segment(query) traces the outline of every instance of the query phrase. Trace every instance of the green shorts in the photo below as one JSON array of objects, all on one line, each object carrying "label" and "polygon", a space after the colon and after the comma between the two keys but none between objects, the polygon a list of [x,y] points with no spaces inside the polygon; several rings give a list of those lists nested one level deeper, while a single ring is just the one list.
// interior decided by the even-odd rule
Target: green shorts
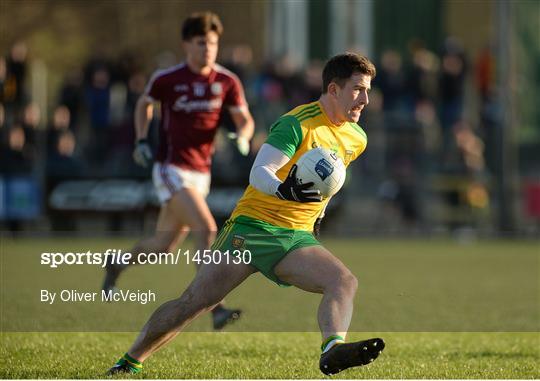
[{"label": "green shorts", "polygon": [[222,251],[247,250],[251,253],[251,260],[250,264],[268,278],[281,286],[289,286],[291,285],[280,280],[274,273],[274,267],[290,252],[298,248],[321,245],[321,243],[313,236],[312,232],[302,230],[288,229],[276,226],[263,221],[245,216],[239,216],[232,220],[228,220],[219,233],[211,249]]}]

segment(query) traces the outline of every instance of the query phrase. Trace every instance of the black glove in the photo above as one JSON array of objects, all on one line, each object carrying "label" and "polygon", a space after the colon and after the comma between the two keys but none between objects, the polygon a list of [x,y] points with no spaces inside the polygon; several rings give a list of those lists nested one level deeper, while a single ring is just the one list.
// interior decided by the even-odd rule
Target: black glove
[{"label": "black glove", "polygon": [[318,217],[315,222],[313,228],[313,234],[317,239],[320,235],[320,231],[321,223],[323,218],[322,217]]},{"label": "black glove", "polygon": [[136,163],[141,166],[146,168],[152,161],[152,152],[147,140],[148,139],[139,139],[136,144],[133,153],[133,158]]},{"label": "black glove", "polygon": [[323,200],[319,190],[314,189],[310,189],[314,184],[312,181],[304,184],[299,184],[296,179],[297,164],[293,164],[284,182],[279,185],[275,195],[282,200],[294,201],[303,203],[308,202],[319,202]]}]

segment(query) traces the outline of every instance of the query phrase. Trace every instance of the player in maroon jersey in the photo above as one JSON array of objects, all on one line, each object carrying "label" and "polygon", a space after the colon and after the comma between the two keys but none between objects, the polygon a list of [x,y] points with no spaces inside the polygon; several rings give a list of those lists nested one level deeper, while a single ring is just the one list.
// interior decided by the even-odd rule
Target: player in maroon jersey
[{"label": "player in maroon jersey", "polygon": [[[218,16],[210,12],[192,14],[184,22],[182,29],[183,46],[186,53],[186,62],[164,70],[158,70],[151,78],[144,93],[138,100],[135,111],[136,146],[133,155],[135,162],[146,168],[152,161],[152,152],[147,140],[148,125],[155,103],[161,103],[161,120],[159,130],[159,144],[152,174],[154,184],[161,203],[161,207],[154,235],[138,242],[133,249],[132,254],[155,252],[172,252],[191,230],[194,235],[196,249],[209,249],[214,240],[217,228],[215,221],[205,200],[210,188],[210,169],[214,138],[218,127],[221,110],[227,107],[236,126],[236,144],[243,156],[249,153],[249,142],[253,134],[254,124],[245,99],[242,86],[236,75],[216,63],[219,39],[223,29]],[[229,310],[220,304],[212,310],[214,329],[221,329],[227,322],[239,318],[240,310]],[[103,288],[106,292],[114,289],[119,274],[126,266],[108,265]]]}]

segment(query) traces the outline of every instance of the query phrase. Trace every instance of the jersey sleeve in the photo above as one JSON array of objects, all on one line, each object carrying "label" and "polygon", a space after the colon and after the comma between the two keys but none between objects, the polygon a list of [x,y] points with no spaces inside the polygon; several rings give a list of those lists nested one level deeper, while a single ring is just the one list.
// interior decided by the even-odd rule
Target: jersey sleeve
[{"label": "jersey sleeve", "polygon": [[282,117],[275,123],[271,126],[266,142],[267,143],[278,149],[290,158],[292,157],[302,142],[303,136],[300,124],[295,117],[289,115]]},{"label": "jersey sleeve", "polygon": [[161,101],[164,97],[165,90],[164,87],[164,82],[161,70],[154,72],[145,89],[144,94],[150,98],[155,101]]},{"label": "jersey sleeve", "polygon": [[236,76],[231,76],[230,78],[231,84],[225,96],[224,100],[224,104],[232,111],[240,109],[247,106],[247,101],[246,101],[243,87],[238,77]]}]

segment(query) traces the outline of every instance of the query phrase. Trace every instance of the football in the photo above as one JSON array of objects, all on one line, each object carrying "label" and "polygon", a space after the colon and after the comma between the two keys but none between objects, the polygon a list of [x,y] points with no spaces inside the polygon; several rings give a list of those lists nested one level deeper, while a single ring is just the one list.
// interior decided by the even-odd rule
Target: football
[{"label": "football", "polygon": [[296,163],[298,168],[296,175],[297,181],[302,184],[309,182],[314,182],[313,188],[319,190],[324,198],[330,197],[337,193],[343,185],[346,177],[346,169],[342,160],[333,152],[327,149],[321,147],[317,147],[308,151],[302,155]]}]

